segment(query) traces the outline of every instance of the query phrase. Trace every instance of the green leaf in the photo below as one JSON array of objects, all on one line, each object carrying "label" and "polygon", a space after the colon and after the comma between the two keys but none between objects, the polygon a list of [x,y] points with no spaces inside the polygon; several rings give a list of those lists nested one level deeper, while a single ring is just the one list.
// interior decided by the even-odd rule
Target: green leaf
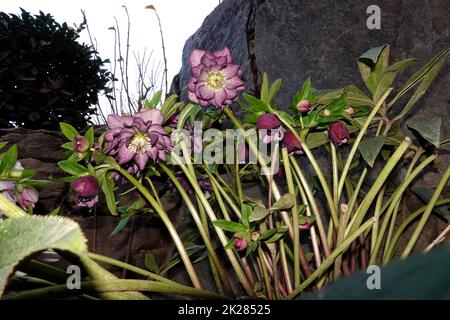
[{"label": "green leaf", "polygon": [[285,193],[287,194],[282,195],[279,200],[276,201],[276,202],[268,209],[272,211],[275,210],[284,210],[289,209],[293,207],[295,203],[295,196],[289,193]]},{"label": "green leaf", "polygon": [[437,74],[441,69],[444,63],[447,59],[450,53],[450,46],[449,46],[432,59],[409,78],[409,79],[390,103],[391,106],[402,96],[422,80],[421,87],[417,89],[415,93],[411,98],[404,110],[399,114],[402,115],[407,112],[412,105],[422,96]]},{"label": "green leaf", "polygon": [[266,72],[264,72],[263,75],[263,79],[261,89],[261,101],[265,103],[265,104],[269,104],[270,102],[269,82],[268,76]]},{"label": "green leaf", "polygon": [[0,221],[0,297],[2,294],[7,282],[8,278],[18,263],[33,253],[45,250],[49,248],[54,249],[69,251],[77,255],[81,255],[87,252],[86,240],[82,232],[77,223],[67,218],[50,216],[23,216],[21,217],[13,218]]},{"label": "green leaf", "polygon": [[263,219],[268,215],[270,214],[270,210],[267,209],[259,206],[255,206],[253,209],[253,212],[249,218],[250,223],[251,222],[258,221]]},{"label": "green leaf", "polygon": [[127,224],[129,220],[130,216],[126,216],[122,218],[111,233],[110,236],[111,237],[116,234],[123,230],[124,228]]},{"label": "green leaf", "polygon": [[372,100],[363,92],[358,88],[356,86],[350,85],[347,88],[347,97],[346,101],[348,106],[356,107],[363,106],[372,106],[373,104]]},{"label": "green leaf", "polygon": [[251,206],[247,204],[243,204],[242,207],[242,224],[248,228],[249,228],[249,218],[252,214],[253,211]]},{"label": "green leaf", "polygon": [[416,131],[426,140],[438,148],[440,144],[440,131],[441,127],[442,119],[438,117],[431,119],[417,119],[410,121],[408,121],[407,126],[411,129]]},{"label": "green leaf", "polygon": [[61,131],[65,137],[71,141],[78,135],[79,135],[78,131],[72,126],[70,124],[62,122],[59,123]]},{"label": "green leaf", "polygon": [[388,65],[389,50],[389,46],[383,46],[371,49],[358,58],[357,63],[363,80],[370,92],[375,93],[375,91],[382,73]]},{"label": "green leaf", "polygon": [[117,216],[117,208],[115,196],[114,191],[114,181],[111,174],[108,174],[105,176],[100,180],[101,188],[105,196],[107,204],[107,206],[110,212],[113,216]]},{"label": "green leaf", "polygon": [[161,100],[162,94],[162,90],[158,90],[160,91],[155,92],[151,100],[144,103],[144,108],[147,109],[151,109],[156,108],[159,103]]},{"label": "green leaf", "polygon": [[3,154],[0,165],[0,175],[5,175],[10,172],[11,169],[13,169],[17,161],[17,146],[13,145]]},{"label": "green leaf", "polygon": [[64,171],[72,175],[80,175],[88,173],[88,169],[80,164],[69,160],[65,160],[58,162],[58,166]]},{"label": "green leaf", "polygon": [[178,119],[177,128],[180,129],[184,128],[184,126],[187,120],[190,116],[192,114],[197,114],[201,109],[202,108],[198,105],[194,104],[189,104],[185,106],[185,107],[181,112]]},{"label": "green leaf", "polygon": [[271,86],[269,91],[270,99],[268,103],[270,103],[276,95],[281,87],[282,81],[281,79],[277,79]]},{"label": "green leaf", "polygon": [[73,142],[67,142],[63,144],[62,143],[61,148],[68,150],[73,151]]},{"label": "green leaf", "polygon": [[144,263],[146,268],[150,271],[156,274],[159,274],[160,272],[159,266],[158,265],[154,254],[150,252],[145,254],[145,258]]},{"label": "green leaf", "polygon": [[314,132],[308,134],[306,140],[306,146],[307,144],[308,148],[313,149],[318,147],[328,142],[329,140],[328,134],[325,132]]},{"label": "green leaf", "polygon": [[288,230],[288,228],[286,227],[279,227],[281,228],[277,228],[275,233],[270,237],[266,240],[264,241],[267,243],[274,243],[281,239],[286,233]]},{"label": "green leaf", "polygon": [[360,151],[362,156],[369,166],[372,167],[375,161],[385,142],[386,138],[385,136],[381,135],[380,136],[372,137],[365,137],[361,142],[358,147]]},{"label": "green leaf", "polygon": [[383,46],[377,47],[370,49],[360,56],[359,59],[367,59],[371,61],[374,65],[377,63],[381,53],[386,46],[385,45]]},{"label": "green leaf", "polygon": [[[430,201],[434,193],[434,190],[428,187],[424,186],[414,186],[411,190],[424,204],[428,204]],[[448,222],[449,222],[450,216],[449,211],[449,205],[445,206],[434,207],[433,212],[438,214],[439,215]],[[442,194],[439,198],[441,201],[443,198]]]},{"label": "green leaf", "polygon": [[275,229],[271,229],[263,232],[262,233],[260,237],[259,240],[262,241],[266,240],[270,238],[275,234],[277,230]]},{"label": "green leaf", "polygon": [[4,142],[0,142],[0,150],[4,148],[8,143],[7,141],[2,141]]},{"label": "green leaf", "polygon": [[218,227],[226,231],[233,232],[246,231],[247,229],[244,225],[231,221],[223,220],[220,219],[213,221],[213,223],[216,227]]},{"label": "green leaf", "polygon": [[184,105],[183,102],[176,102],[178,98],[178,96],[176,95],[172,95],[166,99],[161,107],[161,111],[163,115],[164,119],[168,119],[177,112],[178,109]]},{"label": "green leaf", "polygon": [[94,144],[94,128],[92,127],[88,127],[90,128],[86,131],[85,136],[86,140],[87,139],[89,143],[89,147],[92,148]]},{"label": "green leaf", "polygon": [[49,216],[58,216],[60,212],[61,208],[62,207],[58,207],[52,211],[47,215]]},{"label": "green leaf", "polygon": [[246,114],[243,118],[243,122],[246,123],[252,124],[256,124],[258,116],[256,113],[250,113]]},{"label": "green leaf", "polygon": [[233,249],[234,247],[234,240],[235,239],[231,238],[224,247],[224,249]]},{"label": "green leaf", "polygon": [[264,102],[249,94],[245,93],[244,92],[243,96],[247,101],[251,109],[254,113],[263,112],[268,112],[269,110],[268,105]]}]

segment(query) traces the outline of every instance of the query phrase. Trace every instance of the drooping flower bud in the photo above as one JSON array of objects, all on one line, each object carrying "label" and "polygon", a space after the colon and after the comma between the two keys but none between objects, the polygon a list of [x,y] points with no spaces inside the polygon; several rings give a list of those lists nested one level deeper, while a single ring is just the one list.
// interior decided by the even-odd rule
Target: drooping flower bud
[{"label": "drooping flower bud", "polygon": [[332,142],[337,146],[348,143],[350,136],[348,128],[346,127],[344,123],[340,122],[336,122],[331,124],[328,130],[329,137]]},{"label": "drooping flower bud", "polygon": [[247,241],[245,239],[239,238],[235,238],[234,237],[233,244],[236,250],[241,251],[245,250],[247,247]]},{"label": "drooping flower bud", "polygon": [[75,202],[77,206],[82,207],[86,207],[91,208],[98,202],[99,186],[97,179],[93,176],[84,176],[72,181],[71,186],[72,189],[75,193]]},{"label": "drooping flower bud", "polygon": [[290,155],[295,154],[295,155],[299,155],[303,154],[301,143],[295,136],[291,131],[285,133],[284,138],[282,144],[283,147],[285,147]]},{"label": "drooping flower bud", "polygon": [[20,206],[25,210],[27,210],[30,205],[34,208],[39,196],[38,192],[33,188],[29,187],[25,187],[22,191],[18,193],[17,201]]},{"label": "drooping flower bud", "polygon": [[265,113],[267,114],[262,114],[257,120],[257,121],[256,125],[257,129],[273,129],[277,128],[282,124],[276,115],[269,113]]},{"label": "drooping flower bud", "polygon": [[73,150],[78,153],[83,153],[89,150],[89,143],[87,139],[84,136],[78,135],[74,137],[73,144]]},{"label": "drooping flower bud", "polygon": [[299,229],[302,230],[309,230],[312,226],[313,224],[310,218],[306,218],[306,222],[303,224],[299,224]]},{"label": "drooping flower bud", "polygon": [[311,103],[307,100],[301,100],[296,106],[298,111],[302,113],[306,113],[310,111],[311,109]]}]

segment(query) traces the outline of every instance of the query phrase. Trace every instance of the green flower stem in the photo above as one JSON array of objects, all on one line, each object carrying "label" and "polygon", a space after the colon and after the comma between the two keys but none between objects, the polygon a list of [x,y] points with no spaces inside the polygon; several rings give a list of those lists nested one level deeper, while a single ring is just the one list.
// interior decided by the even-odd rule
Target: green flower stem
[{"label": "green flower stem", "polygon": [[346,231],[346,235],[351,234],[360,226],[365,216],[373,201],[377,195],[381,188],[396,165],[400,160],[408,148],[411,142],[410,138],[406,137],[398,147],[387,162],[362,202],[359,207],[355,214],[355,218],[353,224],[349,224]]},{"label": "green flower stem", "polygon": [[93,281],[89,281],[81,282],[81,289],[75,291],[69,289],[66,284],[51,286],[43,288],[29,290],[4,296],[2,299],[9,300],[34,299],[43,298],[59,298],[66,296],[78,295],[83,292],[90,293],[118,293],[132,291],[142,291],[169,294],[173,294],[196,298],[209,299],[227,299],[227,297],[210,292],[189,287],[180,288],[180,285],[175,286],[171,284],[159,282],[143,280],[95,280]]},{"label": "green flower stem", "polygon": [[[356,205],[357,199],[363,183],[366,175],[368,171],[366,166],[366,168],[364,168],[357,183],[357,184],[348,204],[348,207],[349,217],[351,216],[354,209]],[[356,215],[354,215],[350,223],[352,224],[356,218]]]},{"label": "green flower stem", "polygon": [[337,212],[335,207],[333,198],[329,188],[328,184],[320,167],[311,151],[306,144],[302,140],[294,128],[280,116],[278,116],[280,120],[294,135],[297,140],[301,142],[302,148],[309,160],[318,178],[327,201],[332,219],[335,226],[338,226],[339,222],[338,221]]},{"label": "green flower stem", "polygon": [[325,257],[328,257],[330,254],[330,250],[327,241],[327,239],[322,219],[316,202],[314,196],[302,171],[296,160],[293,156],[289,156],[294,170],[301,182],[304,190],[308,199],[308,201],[315,216],[320,237]]},{"label": "green flower stem", "polygon": [[[235,164],[234,169],[235,173],[235,177],[238,194],[240,201],[240,206],[242,207],[244,199],[244,193],[242,188],[241,177],[240,179],[239,161],[238,152],[235,152],[234,160]],[[237,151],[238,149],[237,142],[235,142],[235,145],[234,150]]]},{"label": "green flower stem", "polygon": [[371,238],[371,249],[370,251],[371,257],[374,253],[374,251],[377,240],[378,235],[378,231],[379,221],[381,214],[381,209],[384,195],[386,186],[383,186],[378,195],[377,196],[376,204],[375,206],[374,217],[375,221],[371,231],[372,231]]},{"label": "green flower stem", "polygon": [[339,211],[339,207],[338,186],[338,165],[336,149],[335,145],[330,141],[331,156],[332,160],[331,164],[332,166],[333,180],[333,192],[334,204],[336,211]]},{"label": "green flower stem", "polygon": [[213,188],[215,195],[217,201],[222,213],[225,220],[230,221],[231,221],[231,218],[229,214],[225,204],[223,200],[222,196],[217,186],[218,182],[214,179],[213,175],[207,169],[206,172],[208,176],[212,183],[211,184],[211,185]]},{"label": "green flower stem", "polygon": [[352,161],[356,153],[358,147],[373,119],[376,115],[386,99],[393,89],[389,87],[383,95],[379,100],[372,110],[363,126],[360,131],[354,143],[353,144],[342,172],[338,187],[338,199],[340,199],[345,180],[349,171]]},{"label": "green flower stem", "polygon": [[0,193],[0,212],[5,215],[9,218],[15,218],[23,216],[28,214],[23,210],[12,202],[7,199],[2,195]]},{"label": "green flower stem", "polygon": [[[399,227],[393,237],[386,254],[386,260],[385,258],[386,263],[389,263],[392,257],[396,247],[399,239],[403,233],[406,228],[419,216],[427,209],[427,204],[410,215],[408,217]],[[448,198],[441,200],[437,201],[434,207],[445,205],[450,203],[450,198]]]},{"label": "green flower stem", "polygon": [[296,289],[289,295],[287,299],[293,299],[311,284],[316,279],[327,271],[328,269],[334,262],[337,257],[344,252],[345,252],[352,242],[357,239],[360,235],[370,228],[374,222],[373,218],[371,218],[362,225],[354,232],[347,237],[330,255],[315,272],[302,283],[299,288]]},{"label": "green flower stem", "polygon": [[158,214],[168,230],[179,252],[181,259],[185,266],[191,280],[195,288],[201,289],[201,284],[197,274],[191,262],[188,254],[176,229],[170,220],[167,214],[164,210],[152,196],[145,187],[141,184],[130,174],[125,170],[118,165],[112,167],[115,169],[136,187],[150,204]]},{"label": "green flower stem", "polygon": [[[416,176],[422,172],[424,168],[436,159],[436,155],[431,155],[424,160],[417,168],[413,170],[409,176],[407,176],[397,189],[394,195],[390,205],[384,216],[383,222],[379,231],[375,245],[369,261],[369,265],[374,264],[383,239],[387,226],[392,215],[395,209],[398,202],[400,202],[401,198],[403,194],[406,189]],[[389,243],[386,243],[386,246],[389,247]]]},{"label": "green flower stem", "polygon": [[205,226],[194,205],[190,199],[189,196],[179,182],[171,170],[164,164],[160,162],[160,166],[167,175],[177,189],[183,199],[185,204],[190,212],[196,225],[205,244],[210,257],[213,263],[212,267],[216,267],[219,272],[217,274],[221,276],[221,280],[216,278],[216,281],[218,288],[222,288],[221,281],[224,283],[227,288],[231,288],[227,278],[226,273],[215,251],[215,249],[210,239]]},{"label": "green flower stem", "polygon": [[[179,156],[172,152],[172,158],[180,167],[183,171],[193,187],[195,192],[200,199],[208,215],[211,222],[214,222],[217,218],[214,212],[205,196],[196,182],[195,184],[195,178],[192,177],[189,170],[183,163]],[[253,290],[240,265],[232,250],[225,250],[226,253],[239,280],[249,296],[255,297]],[[228,242],[228,240],[224,233],[222,229],[221,229],[214,225],[214,228],[224,248]]]},{"label": "green flower stem", "polygon": [[[344,241],[345,235],[345,228],[349,215],[348,205],[342,204],[340,210],[340,218],[337,237],[336,246],[337,248]],[[337,256],[337,257],[334,264],[334,280],[338,279],[341,275],[342,254],[341,254]]]},{"label": "green flower stem", "polygon": [[401,256],[401,258],[406,258],[410,254],[426,223],[432,211],[435,206],[442,191],[446,185],[447,181],[450,176],[450,166],[448,166],[435,191],[430,201],[415,230],[408,243]]},{"label": "green flower stem", "polygon": [[215,185],[221,196],[222,197],[223,197],[232,210],[236,215],[240,220],[241,218],[241,213],[237,206],[235,205],[233,201],[224,190],[220,185],[213,175],[209,173],[209,172],[206,167],[205,170],[207,173],[211,181],[211,183]]},{"label": "green flower stem", "polygon": [[156,189],[153,183],[150,178],[146,177],[145,179],[149,184],[154,195],[154,197],[158,203],[160,207],[163,207],[163,205]]},{"label": "green flower stem", "polygon": [[[290,294],[293,290],[292,286],[290,273],[286,255],[285,244],[285,243],[284,239],[280,239],[280,249],[281,263],[284,276],[284,281],[285,281],[288,294]],[[298,261],[297,263],[299,263],[299,257],[295,260],[294,259],[294,264],[295,266],[295,261]],[[299,282],[300,280],[300,266],[299,268]]]},{"label": "green flower stem", "polygon": [[[313,252],[316,265],[316,268],[319,268],[321,264],[321,256],[320,254],[318,237],[316,233],[316,227],[313,225],[309,230],[311,238]],[[295,174],[294,177],[299,190],[302,202],[306,205],[306,215],[311,218],[311,207],[310,207],[308,199],[300,180],[299,179],[297,174]],[[302,261],[302,252],[300,252],[300,262],[302,265],[305,271],[305,273],[307,273],[307,269],[305,269],[307,263],[308,262]],[[301,243],[298,244],[301,246]]]},{"label": "green flower stem", "polygon": [[113,258],[89,252],[88,257],[95,261],[104,263],[134,272],[134,273],[142,275],[154,280],[174,285],[178,285],[183,286],[183,285],[159,275],[158,275],[147,270],[143,269],[137,267]]},{"label": "green flower stem", "polygon": [[[239,121],[233,114],[230,109],[226,108],[225,107],[224,112],[232,122],[241,132],[250,149],[257,157],[257,159],[266,178],[271,187],[275,200],[281,199],[281,194],[277,185],[271,177],[271,173],[264,160],[258,151],[257,147],[254,143],[249,137],[242,125]],[[285,211],[281,211],[281,214],[283,221],[288,228],[290,237],[293,238],[293,229],[288,213]]]},{"label": "green flower stem", "polygon": [[263,250],[262,250],[261,246],[258,246],[258,254],[263,275],[266,292],[267,298],[272,301],[272,290],[270,277],[267,269]]},{"label": "green flower stem", "polygon": [[[300,284],[300,260],[299,247],[300,243],[299,236],[299,223],[298,218],[297,197],[295,197],[294,205],[291,211],[292,213],[293,237],[293,244],[294,266],[294,288],[297,288]],[[287,150],[286,148],[282,148],[282,155],[284,167],[285,174],[288,188],[288,192],[292,194],[292,195],[296,195],[293,181],[291,167]]]}]

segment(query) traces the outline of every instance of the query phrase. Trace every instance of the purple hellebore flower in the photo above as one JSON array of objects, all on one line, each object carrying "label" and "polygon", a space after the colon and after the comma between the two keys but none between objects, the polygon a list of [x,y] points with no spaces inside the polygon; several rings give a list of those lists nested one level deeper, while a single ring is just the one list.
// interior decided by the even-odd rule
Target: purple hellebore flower
[{"label": "purple hellebore flower", "polygon": [[37,201],[38,201],[39,195],[37,191],[33,188],[29,187],[25,187],[22,191],[18,193],[17,200],[18,204],[25,210],[27,210],[30,205],[34,208]]},{"label": "purple hellebore flower", "polygon": [[214,190],[210,181],[211,180],[204,179],[200,179],[198,182],[200,186],[203,191],[207,191],[211,196],[214,196]]},{"label": "purple hellebore flower", "polygon": [[84,136],[78,135],[74,137],[73,144],[73,150],[78,153],[83,153],[89,150],[89,143],[87,139]]},{"label": "purple hellebore flower", "polygon": [[10,201],[14,203],[16,203],[17,200],[16,199],[14,192],[16,186],[15,182],[11,181],[0,180],[0,194]]},{"label": "purple hellebore flower", "polygon": [[189,59],[191,70],[191,77],[188,83],[188,98],[194,103],[200,104],[202,107],[213,106],[219,111],[223,110],[225,105],[230,105],[236,97],[239,91],[245,90],[244,84],[241,78],[243,73],[239,65],[232,64],[231,52],[227,47],[222,50],[211,52],[196,49],[191,52]]},{"label": "purple hellebore flower", "polygon": [[273,114],[267,113],[262,115],[257,119],[256,126],[259,131],[260,129],[260,137],[263,142],[267,144],[273,141],[281,141],[284,136],[284,132],[281,126],[281,123],[277,116]]},{"label": "purple hellebore flower", "polygon": [[295,154],[295,155],[299,155],[303,154],[301,143],[295,136],[291,131],[285,133],[284,138],[282,144],[283,147],[285,147],[290,155]]},{"label": "purple hellebore flower", "polygon": [[110,130],[105,134],[105,140],[109,142],[106,153],[110,155],[117,155],[119,164],[124,164],[134,159],[140,171],[144,169],[150,157],[155,162],[158,160],[166,161],[166,154],[172,151],[172,145],[170,137],[163,129],[163,117],[161,111],[157,109],[147,109],[139,112],[133,116],[129,116],[109,115],[107,121]]},{"label": "purple hellebore flower", "polygon": [[234,238],[233,243],[234,246],[236,250],[240,251],[244,251],[247,247],[247,241],[245,239],[239,238]]},{"label": "purple hellebore flower", "polygon": [[302,113],[306,113],[310,111],[311,109],[311,103],[307,100],[301,100],[296,106],[298,111]]},{"label": "purple hellebore flower", "polygon": [[71,187],[75,194],[75,202],[77,206],[82,207],[86,207],[91,208],[98,202],[99,186],[97,179],[93,176],[83,176],[71,182]]},{"label": "purple hellebore flower", "polygon": [[350,139],[350,134],[348,129],[343,122],[335,122],[330,125],[330,126],[328,130],[329,137],[332,142],[337,146],[348,143]]}]

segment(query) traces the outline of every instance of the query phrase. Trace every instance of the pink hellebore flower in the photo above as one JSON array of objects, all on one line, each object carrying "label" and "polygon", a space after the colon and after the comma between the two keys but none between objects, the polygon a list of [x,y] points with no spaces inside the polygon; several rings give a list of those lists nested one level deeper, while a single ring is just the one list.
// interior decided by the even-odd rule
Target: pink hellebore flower
[{"label": "pink hellebore flower", "polygon": [[247,247],[247,241],[245,239],[239,238],[234,238],[233,243],[234,246],[236,250],[240,251],[244,251]]},{"label": "pink hellebore flower", "polygon": [[335,122],[330,125],[328,132],[330,140],[337,146],[348,143],[350,139],[350,134],[348,129],[343,122]]},{"label": "pink hellebore flower", "polygon": [[93,176],[83,176],[71,182],[71,187],[75,194],[75,202],[77,206],[82,207],[86,207],[91,208],[98,202],[99,186],[97,179]]},{"label": "pink hellebore flower", "polygon": [[236,97],[239,91],[245,90],[244,84],[241,78],[243,73],[239,65],[233,64],[230,51],[227,47],[222,50],[211,52],[196,49],[191,52],[189,59],[191,70],[191,77],[188,82],[188,98],[194,103],[200,104],[203,107],[212,106],[221,111],[226,105],[230,105]]},{"label": "pink hellebore flower", "polygon": [[295,136],[291,131],[285,133],[284,138],[282,144],[283,147],[285,147],[290,155],[295,154],[295,155],[299,155],[303,154],[301,143]]},{"label": "pink hellebore flower", "polygon": [[11,181],[6,181],[0,180],[0,194],[10,201],[14,203],[16,203],[16,198],[14,194],[14,191],[16,186],[15,182]]},{"label": "pink hellebore flower", "polygon": [[84,136],[78,135],[74,137],[73,144],[73,150],[78,153],[83,153],[89,150],[89,143],[87,139]]},{"label": "pink hellebore flower", "polygon": [[257,120],[256,125],[257,129],[261,131],[259,135],[263,142],[267,144],[273,141],[281,141],[284,136],[284,132],[281,126],[281,122],[276,115],[268,113],[260,115]]},{"label": "pink hellebore flower", "polygon": [[106,153],[110,155],[117,155],[119,164],[125,164],[134,159],[140,170],[144,169],[150,157],[155,162],[159,160],[166,161],[166,155],[172,151],[172,145],[170,137],[163,129],[163,117],[161,111],[157,109],[147,109],[139,112],[133,116],[129,116],[109,115],[107,121],[110,130],[105,134],[105,140],[109,142]]},{"label": "pink hellebore flower", "polygon": [[37,191],[33,188],[29,187],[27,187],[22,190],[22,192],[18,193],[17,200],[18,204],[26,211],[31,204],[32,209],[33,208],[34,208],[37,201],[38,201],[39,195]]}]

